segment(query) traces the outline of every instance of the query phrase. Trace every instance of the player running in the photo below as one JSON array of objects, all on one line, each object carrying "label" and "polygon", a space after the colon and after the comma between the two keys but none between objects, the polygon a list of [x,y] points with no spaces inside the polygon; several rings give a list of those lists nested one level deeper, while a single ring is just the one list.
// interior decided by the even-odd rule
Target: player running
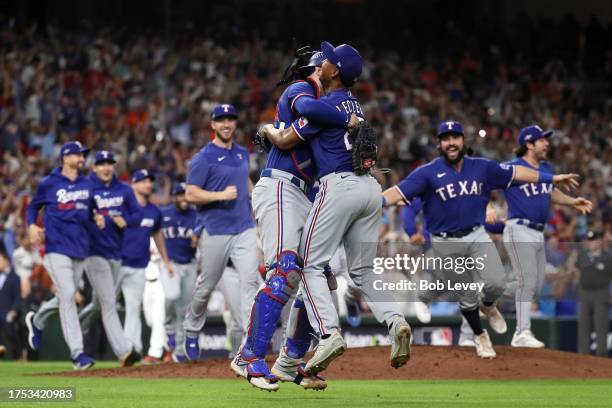
[{"label": "player running", "polygon": [[[435,257],[443,259],[462,257],[475,260],[482,259],[485,267],[473,277],[470,271],[461,275],[452,270],[441,271],[449,281],[467,283],[480,278],[485,282],[480,310],[488,317],[492,329],[499,333],[505,333],[507,329],[505,321],[495,306],[495,302],[504,293],[504,270],[496,249],[484,227],[488,197],[491,189],[504,189],[514,181],[549,183],[553,182],[570,187],[578,186],[575,174],[554,175],[550,173],[536,171],[522,166],[501,164],[482,158],[474,158],[466,155],[463,127],[456,121],[441,122],[438,128],[438,147],[441,156],[427,164],[419,167],[397,185],[386,190],[383,196],[387,206],[403,201],[407,203],[419,195],[423,201],[423,209],[431,239]],[[496,354],[487,332],[482,329],[479,315],[480,294],[475,290],[463,290],[458,293],[460,308],[473,331],[477,355],[482,358],[494,358]]]},{"label": "player running", "polygon": [[185,362],[183,323],[187,304],[193,292],[197,273],[196,252],[198,237],[193,233],[196,226],[197,212],[188,202],[185,196],[186,183],[177,183],[173,188],[172,194],[174,203],[162,209],[162,221],[161,226],[168,254],[169,259],[177,279],[178,293],[172,298],[166,298],[166,319],[165,324],[168,348],[172,353],[172,359],[177,362]]},{"label": "player running", "polygon": [[[74,368],[78,370],[84,370],[94,365],[95,361],[83,352],[83,338],[74,298],[79,283],[82,277],[85,261],[89,251],[89,237],[88,224],[94,222],[99,229],[103,229],[105,225],[104,218],[95,212],[95,205],[93,197],[93,186],[91,180],[80,174],[85,162],[85,157],[89,150],[78,142],[68,142],[61,147],[60,154],[61,165],[52,171],[51,174],[41,180],[34,196],[26,211],[26,220],[31,243],[45,243],[44,265],[57,289],[56,297],[42,304],[39,314],[44,315],[46,309],[53,310],[59,309],[62,332],[69,349]],[[35,350],[40,347],[43,327],[36,325],[34,314],[29,313],[26,320],[29,331],[29,344]],[[41,208],[44,215],[44,228],[39,227],[36,223]]]},{"label": "player running", "polygon": [[[540,291],[543,283],[546,263],[543,231],[547,222],[551,203],[573,207],[582,214],[589,214],[592,209],[592,203],[582,197],[574,198],[565,194],[551,183],[514,183],[504,191],[508,207],[508,216],[503,234],[503,241],[510,258],[513,269],[517,278],[517,286],[515,294],[517,322],[511,345],[517,347],[542,348],[544,344],[534,336],[531,330],[531,303]],[[519,146],[516,152],[517,158],[509,162],[510,165],[519,165],[543,172],[553,174],[553,169],[546,159],[550,143],[549,139],[553,131],[543,131],[538,125],[532,125],[521,129],[518,139]]]},{"label": "player running", "polygon": [[[309,213],[300,242],[300,253],[304,259],[301,288],[306,295],[304,299],[310,322],[320,338],[314,355],[307,363],[304,370],[307,375],[314,375],[326,369],[331,362],[345,351],[347,346],[340,333],[339,319],[323,270],[340,244],[344,243],[350,276],[363,293],[377,319],[386,322],[392,342],[391,365],[396,368],[405,364],[410,358],[410,328],[395,301],[380,301],[381,294],[375,294],[372,283],[375,278],[373,271],[373,261],[377,251],[378,232],[381,216],[381,187],[373,177],[366,173],[358,175],[353,163],[352,136],[342,127],[320,127],[303,117],[296,119],[288,131],[278,131],[268,125],[263,130],[272,143],[282,149],[290,149],[302,142],[308,142],[312,150],[318,169],[317,177],[321,186]],[[347,115],[354,114],[363,119],[362,107],[349,90],[362,72],[363,62],[357,50],[346,43],[335,48],[329,42],[322,42],[321,48],[325,58],[321,70],[320,80],[326,93],[321,99]]]},{"label": "player running", "polygon": [[188,359],[197,360],[199,356],[198,336],[205,323],[208,303],[211,294],[217,285],[230,258],[240,276],[240,286],[236,289],[241,295],[241,315],[234,317],[240,321],[241,328],[246,331],[251,305],[259,284],[257,252],[257,241],[249,198],[249,155],[246,149],[233,141],[233,135],[236,128],[237,114],[235,108],[227,103],[213,108],[211,126],[215,133],[215,138],[199,151],[191,160],[186,185],[186,197],[189,202],[198,206],[198,222],[203,228],[199,243],[200,257],[200,274],[197,279],[191,302],[187,308],[184,324],[185,334],[185,351]]}]

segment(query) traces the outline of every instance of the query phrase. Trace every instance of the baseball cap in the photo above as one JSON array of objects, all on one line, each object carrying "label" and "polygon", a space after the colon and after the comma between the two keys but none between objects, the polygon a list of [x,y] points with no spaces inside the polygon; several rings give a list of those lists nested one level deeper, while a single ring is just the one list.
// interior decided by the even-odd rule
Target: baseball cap
[{"label": "baseball cap", "polygon": [[361,75],[363,67],[363,60],[358,51],[353,47],[347,44],[343,44],[334,48],[333,45],[326,41],[321,43],[321,49],[324,56],[328,61],[338,67],[341,78],[345,81],[354,81]]},{"label": "baseball cap", "polygon": [[94,162],[96,165],[102,163],[116,163],[116,161],[114,157],[114,155],[111,151],[104,150],[96,152],[95,158],[95,162]]},{"label": "baseball cap", "polygon": [[180,183],[176,183],[173,187],[172,191],[172,195],[176,196],[177,195],[184,194],[186,190],[186,183],[182,182]]},{"label": "baseball cap", "polygon": [[453,134],[464,135],[463,128],[460,122],[454,121],[445,121],[440,123],[438,127],[437,134],[438,137],[442,136],[446,134]]},{"label": "baseball cap", "polygon": [[229,104],[222,104],[214,107],[211,116],[212,120],[217,120],[224,117],[230,117],[237,118],[237,114],[236,110],[234,106]]},{"label": "baseball cap", "polygon": [[525,146],[527,142],[534,143],[537,139],[549,137],[553,134],[553,130],[543,131],[542,128],[536,125],[531,125],[522,129],[519,134],[518,141],[520,146]]},{"label": "baseball cap", "polygon": [[156,178],[145,169],[135,171],[132,175],[132,181],[133,183],[141,181],[147,178],[148,178],[153,181]]},{"label": "baseball cap", "polygon": [[70,141],[72,142],[68,142],[63,145],[60,151],[60,157],[62,158],[67,155],[76,154],[83,154],[81,153],[87,154],[90,150],[89,148],[85,147],[78,141]]}]

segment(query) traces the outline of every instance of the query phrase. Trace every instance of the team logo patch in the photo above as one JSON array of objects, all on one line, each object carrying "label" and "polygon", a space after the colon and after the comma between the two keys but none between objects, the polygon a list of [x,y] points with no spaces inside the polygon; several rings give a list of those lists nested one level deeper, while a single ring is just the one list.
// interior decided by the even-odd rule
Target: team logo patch
[{"label": "team logo patch", "polygon": [[298,125],[300,129],[304,128],[308,123],[308,119],[304,117],[301,117],[298,121]]}]

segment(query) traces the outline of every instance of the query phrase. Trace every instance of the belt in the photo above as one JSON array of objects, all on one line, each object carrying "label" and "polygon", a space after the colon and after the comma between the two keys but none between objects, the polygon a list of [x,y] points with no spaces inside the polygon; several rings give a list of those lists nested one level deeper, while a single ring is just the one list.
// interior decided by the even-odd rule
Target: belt
[{"label": "belt", "polygon": [[515,220],[517,224],[522,225],[540,232],[543,232],[545,228],[545,224],[533,222],[527,219],[517,218],[515,218],[511,220]]},{"label": "belt", "polygon": [[159,278],[149,279],[147,278],[146,280],[149,282],[156,282],[158,279]]},{"label": "belt", "polygon": [[471,228],[453,231],[448,232],[432,233],[432,235],[443,238],[461,238],[466,236],[475,231],[482,226],[478,225]]},{"label": "belt", "polygon": [[284,171],[279,170],[275,169],[267,168],[261,172],[261,177],[277,178],[281,178],[289,181],[296,186],[306,194],[310,191],[310,187],[303,180]]}]

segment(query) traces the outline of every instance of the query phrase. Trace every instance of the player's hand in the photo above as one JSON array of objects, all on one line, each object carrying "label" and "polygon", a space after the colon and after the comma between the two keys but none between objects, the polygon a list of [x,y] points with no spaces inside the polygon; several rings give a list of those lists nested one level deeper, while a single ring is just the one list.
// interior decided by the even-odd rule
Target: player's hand
[{"label": "player's hand", "polygon": [[127,222],[125,220],[122,216],[113,216],[112,219],[116,226],[121,229],[125,228],[127,226]]},{"label": "player's hand", "polygon": [[199,236],[198,236],[194,234],[194,235],[191,236],[191,247],[193,248],[197,248],[199,239]]},{"label": "player's hand", "polygon": [[43,243],[45,239],[45,234],[44,229],[34,224],[31,224],[28,230],[29,237],[31,242],[35,245]]},{"label": "player's hand", "polygon": [[361,121],[355,114],[356,113],[351,113],[350,120],[347,126],[347,130],[348,128],[349,132],[352,132],[357,129],[358,126]]},{"label": "player's hand", "polygon": [[579,212],[584,215],[589,214],[592,212],[592,208],[593,206],[592,202],[582,197],[578,197],[573,199],[573,203],[572,204],[573,208],[577,210]]},{"label": "player's hand", "polygon": [[100,214],[94,208],[93,212],[94,216],[94,221],[100,230],[104,229],[106,225],[104,217]]},{"label": "player's hand", "polygon": [[166,263],[166,268],[168,272],[169,277],[172,278],[175,276],[175,273],[171,264],[170,263]]},{"label": "player's hand", "polygon": [[487,209],[486,214],[486,223],[489,224],[495,224],[498,220],[498,215],[496,210],[494,209]]},{"label": "player's hand", "polygon": [[425,239],[423,234],[421,233],[417,233],[410,236],[410,243],[413,245],[422,245],[425,243]]},{"label": "player's hand", "polygon": [[236,199],[237,197],[237,188],[235,185],[231,185],[224,188],[226,189],[221,192],[221,200],[227,201],[231,201]]},{"label": "player's hand", "polygon": [[579,181],[580,175],[572,173],[570,174],[559,174],[553,176],[553,183],[558,187],[562,187],[567,191],[571,191],[576,189],[580,185]]}]

